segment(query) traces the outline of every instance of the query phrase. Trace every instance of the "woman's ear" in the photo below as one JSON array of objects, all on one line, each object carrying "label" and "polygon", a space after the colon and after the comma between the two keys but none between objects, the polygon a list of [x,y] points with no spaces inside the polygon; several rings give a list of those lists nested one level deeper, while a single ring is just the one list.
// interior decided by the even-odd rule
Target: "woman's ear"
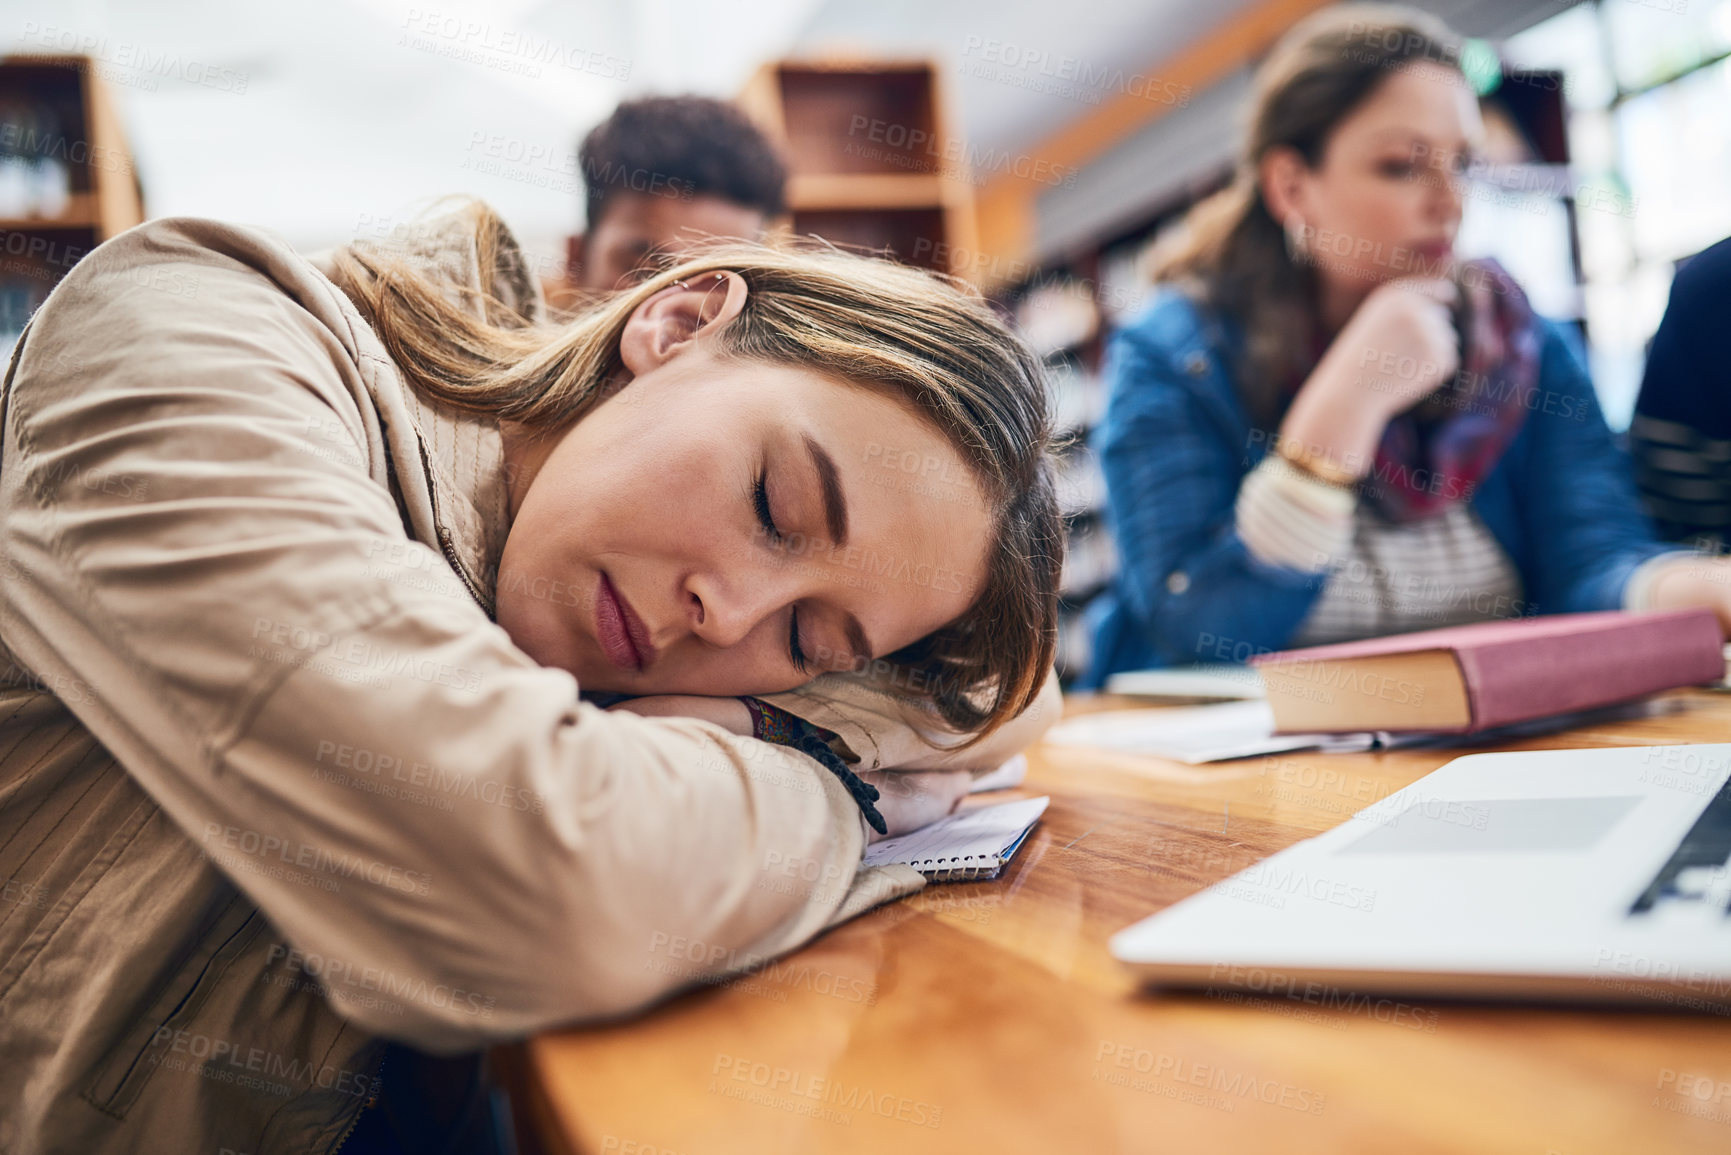
[{"label": "woman's ear", "polygon": [[1297,150],[1287,146],[1275,146],[1265,153],[1258,167],[1259,188],[1265,205],[1277,223],[1290,229],[1295,217],[1299,224],[1308,225],[1304,207],[1306,178],[1311,170]]},{"label": "woman's ear", "polygon": [[639,304],[630,316],[621,335],[620,356],[627,369],[635,378],[665,364],[694,340],[736,318],[746,303],[748,288],[743,278],[731,271],[702,272],[660,290]]}]

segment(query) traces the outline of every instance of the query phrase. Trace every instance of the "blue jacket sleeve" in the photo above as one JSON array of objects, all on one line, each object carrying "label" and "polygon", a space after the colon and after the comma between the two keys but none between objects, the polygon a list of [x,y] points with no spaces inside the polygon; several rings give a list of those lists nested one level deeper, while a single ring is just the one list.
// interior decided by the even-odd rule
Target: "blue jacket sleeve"
[{"label": "blue jacket sleeve", "polygon": [[1204,346],[1196,329],[1144,323],[1115,337],[1106,364],[1107,409],[1094,441],[1107,484],[1107,519],[1121,565],[1113,589],[1123,627],[1141,632],[1139,651],[1151,648],[1167,663],[1236,660],[1285,646],[1322,588],[1322,577],[1268,565],[1251,556],[1235,530],[1234,507],[1241,479],[1263,450],[1239,411],[1220,358]]},{"label": "blue jacket sleeve", "polygon": [[1513,517],[1519,522],[1520,564],[1529,600],[1542,614],[1621,609],[1624,588],[1633,571],[1644,561],[1675,548],[1661,543],[1639,502],[1625,452],[1616,444],[1598,404],[1593,386],[1572,340],[1557,326],[1546,322],[1537,393],[1530,399],[1526,424],[1500,468],[1512,469]]}]

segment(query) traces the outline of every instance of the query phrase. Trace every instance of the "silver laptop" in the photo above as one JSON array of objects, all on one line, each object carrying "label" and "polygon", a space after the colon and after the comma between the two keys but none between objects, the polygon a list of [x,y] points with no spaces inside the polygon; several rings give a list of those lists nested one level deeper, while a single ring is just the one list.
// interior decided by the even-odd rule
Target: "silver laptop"
[{"label": "silver laptop", "polygon": [[1457,759],[1327,832],[1287,849],[1115,935],[1111,950],[1152,985],[1205,988],[1327,1004],[1332,992],[1620,1002],[1731,1014],[1731,744],[1479,754]]}]

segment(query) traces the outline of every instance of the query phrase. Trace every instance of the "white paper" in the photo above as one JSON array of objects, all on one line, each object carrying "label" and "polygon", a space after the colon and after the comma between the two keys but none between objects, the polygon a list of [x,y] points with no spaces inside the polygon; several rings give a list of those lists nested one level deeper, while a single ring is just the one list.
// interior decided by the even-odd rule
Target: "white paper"
[{"label": "white paper", "polygon": [[1657,699],[1547,717],[1470,734],[1423,732],[1368,732],[1275,734],[1272,711],[1265,701],[1239,702],[1184,708],[1108,711],[1082,716],[1054,727],[1045,737],[1046,742],[1065,747],[1083,747],[1156,756],[1193,765],[1306,748],[1338,753],[1419,746],[1442,747],[1504,741],[1601,722],[1648,716],[1684,707],[1677,699]]},{"label": "white paper", "polygon": [[971,858],[994,859],[1013,846],[1043,813],[1050,800],[1047,795],[1038,798],[969,808],[908,834],[883,840],[868,846],[863,860],[867,866],[953,861]]},{"label": "white paper", "polygon": [[1223,664],[1197,665],[1121,672],[1110,676],[1104,686],[1107,693],[1156,699],[1165,698],[1187,699],[1210,698],[1251,700],[1265,698],[1266,691],[1260,674],[1251,666]]},{"label": "white paper", "polygon": [[1325,747],[1332,751],[1366,749],[1375,743],[1370,734],[1274,734],[1275,722],[1267,701],[1247,701],[1186,708],[1109,711],[1079,717],[1058,725],[1046,734],[1045,741],[1054,745],[1086,747],[1158,756],[1190,765],[1290,750]]}]

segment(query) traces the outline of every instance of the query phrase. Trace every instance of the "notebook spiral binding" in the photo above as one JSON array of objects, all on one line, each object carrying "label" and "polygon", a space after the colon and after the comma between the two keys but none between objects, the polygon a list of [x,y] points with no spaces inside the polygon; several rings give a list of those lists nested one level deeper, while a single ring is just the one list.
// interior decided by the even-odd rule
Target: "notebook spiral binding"
[{"label": "notebook spiral binding", "polygon": [[[1003,858],[996,856],[969,855],[956,858],[947,857],[918,860],[908,864],[934,882],[968,881],[996,878],[1003,868]],[[945,866],[944,863],[957,863],[953,866]]]}]

